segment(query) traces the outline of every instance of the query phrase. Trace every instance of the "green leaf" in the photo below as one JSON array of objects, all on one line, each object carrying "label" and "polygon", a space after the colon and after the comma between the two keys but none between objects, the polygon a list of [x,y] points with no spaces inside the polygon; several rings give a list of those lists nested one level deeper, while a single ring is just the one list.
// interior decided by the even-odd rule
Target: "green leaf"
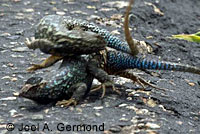
[{"label": "green leaf", "polygon": [[195,33],[195,35],[200,36],[200,32],[196,32],[198,33]]},{"label": "green leaf", "polygon": [[194,34],[187,34],[189,35],[185,34],[173,35],[172,34],[172,38],[177,39],[181,39],[193,42],[200,43],[200,32],[198,32]]}]

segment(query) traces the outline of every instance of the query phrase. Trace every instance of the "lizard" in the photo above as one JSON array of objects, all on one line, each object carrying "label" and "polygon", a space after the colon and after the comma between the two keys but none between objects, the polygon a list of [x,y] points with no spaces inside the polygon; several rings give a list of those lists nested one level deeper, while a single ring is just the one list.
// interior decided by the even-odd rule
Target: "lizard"
[{"label": "lizard", "polygon": [[[49,75],[37,78],[31,77],[33,78],[28,79],[26,83],[20,91],[19,96],[34,100],[39,103],[43,103],[56,102],[56,105],[63,105],[67,107],[72,104],[75,105],[78,103],[90,92],[93,79],[96,78],[105,84],[112,85],[112,78],[107,74],[112,74],[127,78],[137,82],[143,86],[146,85],[158,88],[153,85],[147,82],[143,79],[132,74],[128,69],[138,68],[139,69],[165,70],[170,70],[177,71],[188,72],[200,75],[200,68],[195,67],[193,66],[176,63],[169,62],[148,60],[148,59],[137,57],[120,51],[114,50],[104,50],[105,52],[99,56],[95,54],[94,56],[97,61],[101,61],[101,68],[97,68],[96,62],[91,61],[95,59],[89,55],[90,59],[85,56],[83,56],[87,58],[80,57],[84,55],[71,57],[64,57],[59,69],[57,69],[54,73],[50,73]],[[105,87],[103,87],[103,92],[101,97],[105,96]],[[113,89],[120,94],[120,92],[113,87]],[[94,91],[100,89],[99,87],[92,90]],[[104,67],[104,70],[100,69]]]},{"label": "lizard", "polygon": [[[36,78],[33,77],[27,80],[26,84],[24,86],[21,90],[19,96],[31,99],[37,102],[42,103],[48,103],[52,101],[56,101],[56,105],[61,105],[68,106],[72,104],[75,105],[87,95],[90,91],[91,85],[94,78],[100,79],[105,82],[110,82],[112,83],[111,79],[107,74],[113,74],[132,79],[134,81],[138,82],[141,86],[148,85],[157,88],[153,85],[147,82],[143,79],[132,74],[128,69],[138,68],[139,69],[169,70],[188,72],[194,73],[200,75],[200,68],[195,67],[193,66],[176,63],[167,62],[161,61],[156,61],[145,59],[135,56],[119,51],[112,49],[106,49],[94,55],[90,55],[90,60],[85,58],[81,58],[78,56],[68,57],[64,57],[59,69],[54,73],[42,78]],[[99,66],[105,70],[99,69],[96,63],[97,62],[101,65]],[[105,87],[103,87],[103,91],[102,96],[103,97],[105,93]],[[127,18],[125,20],[125,27],[128,26],[127,22]],[[130,4],[126,14],[127,16],[130,9]],[[91,58],[93,60],[98,60],[95,62],[91,62]],[[42,81],[43,78],[46,79],[46,83]],[[100,89],[101,88],[97,88],[92,91]],[[34,80],[39,79],[39,81]]]},{"label": "lizard", "polygon": [[52,102],[57,102],[56,105],[63,105],[68,106],[72,104],[75,105],[83,99],[85,98],[85,97],[89,92],[90,91],[93,79],[96,78],[102,82],[109,84],[112,83],[111,77],[109,77],[105,71],[99,68],[98,69],[95,61],[94,63],[92,56],[90,55],[82,55],[80,56],[64,57],[62,62],[59,68],[54,71],[55,72],[48,73],[42,77],[32,77],[27,80],[25,84],[20,91],[19,96],[19,97],[23,97],[34,100],[35,102],[44,104]]},{"label": "lizard", "polygon": [[[132,54],[132,55],[136,55],[140,52],[144,52],[147,46],[144,41],[140,41],[131,38],[130,33],[128,29],[128,22],[124,23],[124,28],[125,34],[127,38],[128,44],[122,41],[117,37],[113,35],[105,29],[99,27],[99,26],[85,20],[74,18],[70,16],[48,15],[43,17],[37,25],[35,32],[35,37],[30,40],[27,37],[25,43],[29,49],[35,49],[39,48],[43,52],[47,54],[51,54],[51,56],[49,57],[40,64],[35,64],[28,69],[28,71],[34,71],[38,69],[47,67],[52,65],[63,57],[66,56],[86,54],[97,52],[104,49],[107,46],[115,49],[121,51]],[[126,20],[129,17],[126,15]]]},{"label": "lizard", "polygon": [[[94,55],[99,63],[101,64],[101,68],[102,68],[107,72],[103,72],[100,68],[99,70],[96,65],[92,66],[89,65],[91,64],[85,64],[85,66],[81,66],[80,70],[85,69],[90,71],[83,73],[88,74],[92,74],[94,78],[101,79],[105,81],[110,81],[110,80],[109,76],[105,73],[117,75],[124,77],[129,78],[137,82],[142,85],[147,85],[154,86],[144,80],[143,79],[132,74],[127,70],[125,69],[130,69],[134,68],[143,69],[165,70],[172,70],[177,71],[188,72],[198,74],[200,74],[200,68],[195,67],[193,66],[176,63],[160,61],[156,61],[145,59],[135,56],[130,55],[130,54],[115,50],[111,50],[107,49],[109,50],[104,50],[103,53],[98,53],[101,55]],[[43,93],[39,91],[43,90],[47,91],[50,93],[54,91],[56,89],[59,92],[63,93],[63,91],[64,90],[59,90],[59,86],[63,87],[63,83],[62,82],[60,83],[56,81],[58,79],[53,77],[52,80],[54,81],[53,86],[55,86],[55,89],[53,88],[52,87],[53,91],[51,90],[46,90],[42,88],[41,88],[39,83],[35,83],[38,88],[34,88],[34,96],[32,91],[34,86],[33,85],[35,84],[26,83],[30,85],[28,86],[24,86],[21,91],[20,96],[21,96],[35,100],[42,100],[45,98],[41,98],[41,95],[39,95]],[[78,99],[74,99],[72,95],[71,99],[70,99],[66,101],[62,101],[57,104],[61,105],[66,104],[67,106],[72,103],[75,105]],[[87,78],[83,75],[78,78],[78,81],[81,82],[81,78],[82,78],[87,81]],[[69,81],[74,82],[73,81],[76,76],[75,74],[70,77]],[[67,60],[67,61],[71,59],[72,58],[66,57],[65,57],[63,62]],[[67,87],[66,83],[64,86],[66,90],[70,89],[72,89]],[[105,88],[104,88],[102,96],[103,97],[105,93]],[[63,77],[65,76],[67,79],[69,76],[63,75]],[[76,93],[76,90],[71,91],[75,93]],[[52,95],[55,97],[60,98],[59,96],[56,96]],[[59,68],[58,71],[58,75],[60,71],[60,69]],[[89,92],[90,88],[86,91]],[[49,94],[50,96],[53,94]],[[72,65],[71,70],[73,67]],[[67,94],[64,93],[66,96]]]},{"label": "lizard", "polygon": [[[196,74],[200,74],[200,68],[186,64],[175,63],[162,61],[157,61],[150,59],[141,58],[136,55],[130,55],[130,53],[125,53],[118,51],[115,50],[117,49],[110,49],[106,48],[100,55],[103,57],[98,61],[101,61],[101,67],[109,74],[122,76],[121,77],[129,78],[134,81],[141,85],[144,89],[146,87],[143,85],[147,85],[157,89],[160,89],[165,90],[163,89],[151,84],[145,80],[134,74],[129,69],[137,68],[143,70],[147,69],[162,70],[170,70],[177,71],[188,72]],[[134,0],[130,0],[127,8],[126,9],[124,23],[124,31],[126,40],[128,44],[132,51],[133,50],[135,50],[135,54],[139,52],[139,48],[137,46],[140,44],[132,38],[130,33],[129,26],[129,21],[128,16],[134,2]],[[100,87],[95,89],[94,90],[94,91],[100,89]],[[105,90],[102,95],[102,97],[105,93]],[[131,52],[134,53],[133,51]]]},{"label": "lizard", "polygon": [[[54,77],[55,74],[51,74],[44,77],[46,82],[42,82],[43,78],[33,77],[27,80],[20,93],[20,96],[34,100],[37,102],[45,102],[56,101],[68,97],[66,96],[71,96],[72,99],[65,101],[65,105],[68,105],[72,103],[75,105],[84,94],[84,97],[87,91],[86,88],[89,89],[92,81],[87,77],[87,75],[91,76],[91,74],[96,75],[99,79],[103,78],[104,79],[99,81],[104,81],[108,83],[110,82],[110,78],[103,70],[99,69],[95,66],[87,65],[86,61],[77,57],[73,58],[76,55],[80,53],[82,54],[81,50],[85,53],[90,54],[91,52],[95,52],[104,47],[106,47],[101,44],[107,44],[100,39],[102,37],[97,34],[91,33],[93,32],[70,30],[65,30],[65,26],[63,29],[62,23],[60,27],[58,24],[63,21],[57,21],[60,19],[56,19],[52,23],[47,25],[54,25],[50,27],[46,27],[47,23],[50,23],[46,17],[45,22],[41,21],[35,33],[36,38],[40,35],[39,39],[34,40],[32,43],[27,43],[29,48],[34,49],[39,46],[40,50],[46,53],[50,53],[54,56],[50,56],[49,61],[55,60],[55,55],[58,57],[65,57],[60,67],[56,73],[58,74]],[[72,51],[71,55],[69,49],[70,45],[73,47],[71,49]],[[81,47],[87,48],[84,50],[79,48],[81,43]],[[73,56],[67,59],[65,55]],[[86,72],[87,68],[92,72]],[[90,84],[85,84],[84,80],[88,82]],[[81,87],[77,86],[75,85],[80,85],[81,82]],[[50,20],[53,18],[51,15],[50,19]],[[53,17],[58,18],[57,15]],[[68,45],[67,49],[64,48]],[[80,70],[78,73],[75,71]],[[71,77],[67,74],[70,73]],[[96,44],[95,41],[99,41]],[[57,43],[55,48],[55,42]],[[82,88],[83,84],[85,88]],[[46,39],[52,40],[50,41]],[[61,42],[60,44],[57,42]],[[35,80],[39,79],[39,81]],[[44,33],[46,34],[39,34]],[[98,70],[98,72],[95,71]]]},{"label": "lizard", "polygon": [[52,74],[52,72],[45,75],[41,77],[32,77],[28,79],[22,89],[20,90],[19,97],[23,97],[34,100],[35,102],[44,104],[52,102],[57,102],[61,100],[68,100],[65,105],[71,105],[69,104],[77,105],[75,104],[85,97],[91,87],[93,79],[93,76],[89,73],[87,72],[86,67],[88,63],[90,57],[86,56],[85,55],[86,59],[80,56],[76,56],[76,57],[67,58],[63,58],[63,60],[58,70],[57,68]]}]

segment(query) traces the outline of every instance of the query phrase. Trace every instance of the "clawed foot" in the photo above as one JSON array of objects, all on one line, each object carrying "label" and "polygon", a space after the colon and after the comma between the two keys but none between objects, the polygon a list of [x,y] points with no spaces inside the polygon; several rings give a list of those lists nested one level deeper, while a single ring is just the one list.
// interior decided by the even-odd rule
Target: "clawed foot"
[{"label": "clawed foot", "polygon": [[114,84],[111,82],[107,82],[103,83],[96,88],[92,89],[91,92],[98,91],[96,90],[103,89],[103,91],[101,97],[102,99],[104,96],[106,91],[106,87],[109,86],[111,86],[113,91],[118,92],[116,93],[121,94],[121,92],[115,88]]},{"label": "clawed foot", "polygon": [[164,90],[164,91],[168,89],[162,88],[161,88],[155,85],[150,83],[151,82],[148,82],[144,79],[135,74],[132,70],[125,70],[117,73],[116,74],[122,77],[130,79],[135,82],[136,82],[145,89],[146,87],[144,86],[149,86],[154,88],[157,89]]},{"label": "clawed foot", "polygon": [[77,101],[73,98],[70,98],[72,99],[59,101],[56,103],[56,106],[62,106],[67,107],[71,105],[76,106],[77,105]]},{"label": "clawed foot", "polygon": [[39,64],[34,64],[34,65],[28,68],[27,69],[28,72],[35,72],[33,71],[43,68],[45,68]]},{"label": "clawed foot", "polygon": [[[29,38],[31,39],[27,38],[26,38],[24,43],[25,43],[27,47],[31,49],[31,45],[33,41],[34,43],[35,39],[34,37]],[[42,68],[41,65],[34,64],[34,65],[28,68],[27,69],[28,72],[32,72],[38,69]]]},{"label": "clawed foot", "polygon": [[35,40],[35,38],[33,37],[29,38],[31,39],[27,38],[25,40],[25,42],[24,42],[29,49],[32,49],[31,45]]},{"label": "clawed foot", "polygon": [[54,64],[58,61],[62,59],[63,57],[51,55],[51,56],[47,58],[40,64],[35,64],[27,69],[28,72],[32,72],[38,69],[40,69],[48,67]]},{"label": "clawed foot", "polygon": [[138,83],[140,85],[145,89],[146,88],[145,85],[148,86],[152,87],[156,89],[159,89],[164,91],[168,89],[162,88],[161,88],[153,84],[151,84],[151,83],[146,81],[146,80],[139,77],[135,77],[134,81]]}]

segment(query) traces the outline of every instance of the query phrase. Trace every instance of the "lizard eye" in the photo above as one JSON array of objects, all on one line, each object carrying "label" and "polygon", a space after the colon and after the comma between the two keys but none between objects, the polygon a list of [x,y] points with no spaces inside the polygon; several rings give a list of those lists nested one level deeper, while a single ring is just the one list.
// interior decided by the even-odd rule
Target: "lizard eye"
[{"label": "lizard eye", "polygon": [[32,87],[32,85],[30,84],[25,84],[20,91],[19,96],[25,97],[24,96],[28,91],[29,93],[29,91]]},{"label": "lizard eye", "polygon": [[25,84],[30,84],[33,85],[38,84],[44,79],[41,77],[32,77],[28,79]]}]

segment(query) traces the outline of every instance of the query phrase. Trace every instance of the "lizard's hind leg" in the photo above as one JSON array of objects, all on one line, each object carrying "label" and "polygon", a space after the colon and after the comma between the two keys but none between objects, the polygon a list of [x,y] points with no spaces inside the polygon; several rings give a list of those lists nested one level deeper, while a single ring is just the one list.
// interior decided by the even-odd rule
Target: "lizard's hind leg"
[{"label": "lizard's hind leg", "polygon": [[115,88],[114,84],[112,83],[114,82],[106,82],[102,83],[101,85],[99,85],[91,90],[91,92],[98,91],[96,90],[102,89],[103,91],[101,97],[102,99],[105,95],[106,91],[106,87],[111,86],[113,91],[118,92],[116,93],[121,94],[121,92]]},{"label": "lizard's hind leg", "polygon": [[121,71],[115,74],[125,78],[128,78],[134,81],[135,82],[136,82],[144,88],[145,88],[145,84],[147,86],[149,86],[156,89],[164,90],[164,91],[168,89],[162,88],[161,88],[155,85],[150,83],[151,82],[148,82],[144,79],[133,73],[134,72],[129,69]]},{"label": "lizard's hind leg", "polygon": [[90,61],[90,64],[88,64],[88,69],[91,74],[98,80],[102,83],[101,85],[96,88],[92,89],[91,92],[92,92],[96,91],[100,89],[103,89],[103,94],[102,92],[101,98],[103,98],[105,94],[106,90],[106,87],[112,87],[112,90],[118,93],[119,94],[121,94],[120,91],[119,91],[115,88],[114,83],[112,79],[108,74],[108,73],[103,70],[103,69],[98,66],[98,61],[95,59],[94,59]]}]

